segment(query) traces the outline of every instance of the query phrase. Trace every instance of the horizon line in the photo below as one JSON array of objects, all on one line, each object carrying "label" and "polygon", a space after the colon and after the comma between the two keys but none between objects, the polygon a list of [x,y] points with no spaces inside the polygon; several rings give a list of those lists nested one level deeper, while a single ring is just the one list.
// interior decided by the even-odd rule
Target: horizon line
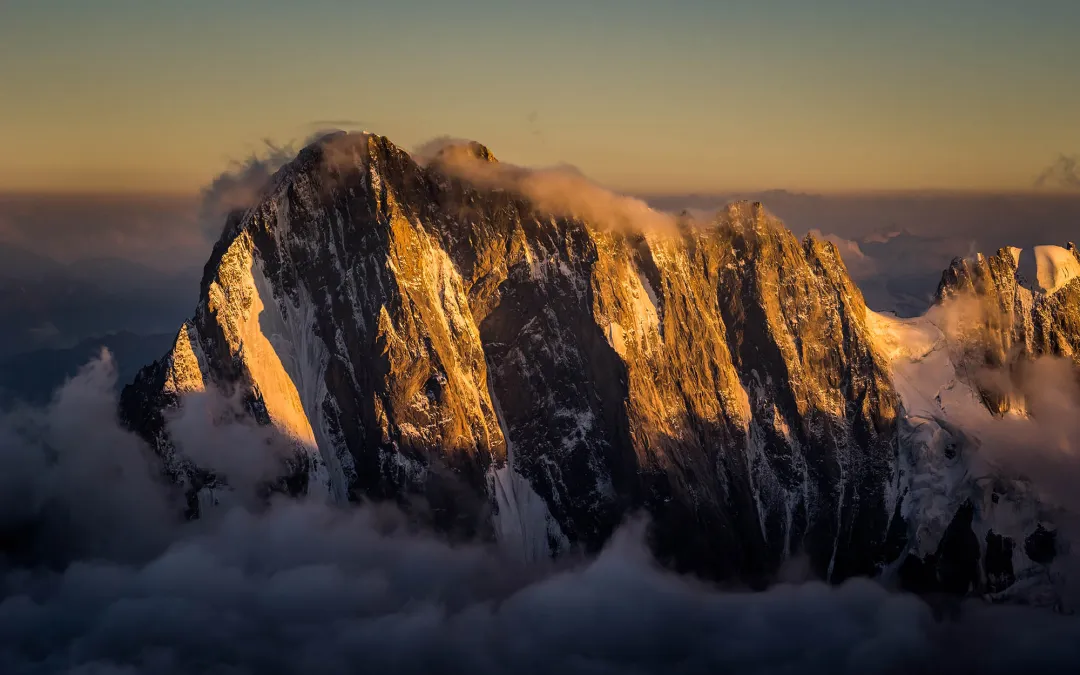
[{"label": "horizon line", "polygon": [[[926,196],[950,197],[1003,196],[1054,198],[1080,198],[1080,191],[1061,188],[1007,188],[995,189],[973,188],[886,188],[815,190],[783,188],[718,188],[711,190],[691,190],[647,191],[625,190],[602,185],[606,189],[623,195],[642,199],[687,198],[717,198],[738,199],[744,196],[831,197],[836,198],[867,197]],[[183,201],[202,198],[203,188],[192,190],[138,190],[105,189],[99,190],[48,188],[20,189],[9,189],[0,187],[0,199],[34,200],[53,199],[67,200],[76,199],[103,201],[170,200]]]}]

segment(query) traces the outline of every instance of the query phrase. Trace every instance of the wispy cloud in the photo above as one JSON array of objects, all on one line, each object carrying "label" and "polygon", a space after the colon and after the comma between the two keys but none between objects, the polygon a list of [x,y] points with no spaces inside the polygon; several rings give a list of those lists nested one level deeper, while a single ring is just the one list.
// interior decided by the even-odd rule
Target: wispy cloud
[{"label": "wispy cloud", "polygon": [[1074,154],[1070,155],[1061,154],[1054,162],[1044,169],[1042,173],[1035,179],[1035,186],[1041,188],[1059,188],[1080,191],[1080,155]]},{"label": "wispy cloud", "polygon": [[280,144],[264,138],[262,147],[243,159],[233,161],[228,168],[217,176],[201,190],[201,203],[199,216],[200,228],[204,236],[210,241],[216,240],[221,233],[228,215],[234,211],[248,208],[257,201],[273,174],[296,155],[297,149],[293,143]]}]

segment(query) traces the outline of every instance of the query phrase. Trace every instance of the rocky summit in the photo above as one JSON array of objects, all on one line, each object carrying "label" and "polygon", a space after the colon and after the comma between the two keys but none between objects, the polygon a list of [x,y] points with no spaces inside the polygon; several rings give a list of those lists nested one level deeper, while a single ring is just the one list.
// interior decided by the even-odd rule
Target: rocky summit
[{"label": "rocky summit", "polygon": [[[922,328],[868,311],[835,246],[810,236],[800,242],[759,204],[734,203],[705,223],[652,213],[639,224],[618,197],[576,209],[574,180],[541,184],[526,171],[502,165],[479,144],[450,145],[421,160],[374,134],[336,134],[309,146],[274,176],[255,205],[230,217],[205,269],[198,305],[165,357],[143,369],[121,397],[122,418],[157,448],[170,475],[187,487],[191,517],[229,497],[230,478],[176,451],[169,421],[195,397],[218,391],[288,445],[287,472],[267,489],[339,501],[392,501],[451,536],[488,538],[528,560],[601,547],[625,518],[648,514],[652,546],[660,559],[676,569],[758,585],[773,579],[786,560],[805,559],[816,576],[834,581],[895,571],[919,589],[988,592],[988,574],[1009,559],[1013,577],[993,577],[998,586],[1016,583],[1014,555],[1037,567],[1051,564],[1053,523],[1039,514],[988,538],[994,515],[975,506],[971,484],[948,468],[964,450],[965,434],[937,413],[919,412],[896,378],[898,365],[913,363],[907,332]],[[1068,281],[1053,293],[1025,291],[1008,251],[989,260],[957,261],[944,276],[941,298],[968,287],[1008,309],[1009,325],[993,324],[993,357],[1006,361],[1014,344],[1054,354],[1078,354],[1080,281]],[[1029,557],[1019,538],[1042,537]],[[926,436],[918,421],[930,420],[940,432]]]}]

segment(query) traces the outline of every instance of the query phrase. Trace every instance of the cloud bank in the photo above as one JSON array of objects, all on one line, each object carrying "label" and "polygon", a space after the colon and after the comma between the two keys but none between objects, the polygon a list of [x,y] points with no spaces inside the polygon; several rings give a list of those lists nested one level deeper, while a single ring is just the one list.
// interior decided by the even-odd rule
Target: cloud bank
[{"label": "cloud bank", "polygon": [[[935,623],[927,606],[915,597],[891,593],[869,580],[855,580],[833,588],[818,582],[778,585],[762,593],[727,591],[660,569],[647,551],[642,521],[627,523],[597,558],[526,566],[488,544],[454,545],[409,526],[402,514],[374,505],[341,509],[312,501],[237,502],[189,523],[170,516],[176,495],[155,477],[153,453],[113,421],[112,363],[106,354],[65,385],[46,409],[11,411],[3,417],[0,434],[0,527],[8,554],[0,565],[0,671],[5,673],[256,674],[385,672],[390,673],[777,673],[1052,672],[1080,658],[1080,625],[1073,619],[1031,610],[967,606],[959,622]],[[200,411],[185,422],[191,427],[206,419],[206,430],[189,428],[186,443],[209,442],[221,419]],[[213,451],[226,454],[239,443],[261,448],[264,440],[241,424]]]}]

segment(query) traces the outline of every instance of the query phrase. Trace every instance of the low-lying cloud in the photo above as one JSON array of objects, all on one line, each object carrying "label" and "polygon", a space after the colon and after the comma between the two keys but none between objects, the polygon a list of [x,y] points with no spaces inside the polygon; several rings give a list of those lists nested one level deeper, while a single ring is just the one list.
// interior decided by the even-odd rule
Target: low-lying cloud
[{"label": "low-lying cloud", "polygon": [[[1031,610],[967,605],[959,622],[935,622],[928,607],[914,596],[891,593],[869,580],[855,580],[833,588],[818,582],[778,585],[762,593],[724,591],[659,568],[644,544],[645,522],[628,522],[598,557],[577,562],[526,565],[489,544],[454,545],[408,526],[403,515],[380,505],[340,508],[309,500],[281,500],[255,505],[242,500],[188,523],[170,516],[176,494],[156,477],[151,450],[115,423],[112,363],[107,355],[93,362],[59,391],[47,409],[12,411],[0,423],[0,517],[7,558],[0,565],[0,671],[6,673],[257,674],[383,672],[388,673],[764,673],[1053,672],[1080,659],[1080,624],[1069,618]],[[185,443],[209,442],[221,418],[198,411],[185,420],[191,428],[208,418],[206,434],[190,428]],[[239,443],[262,447],[263,439],[243,424],[213,451],[226,454]],[[15,555],[29,538],[56,555],[51,559]]]},{"label": "low-lying cloud", "polygon": [[161,480],[149,457],[149,450],[139,438],[111,421],[116,415],[115,363],[106,351],[59,390],[45,409],[21,408],[4,413],[0,421],[0,522],[5,544],[37,561],[65,564],[75,560],[101,558],[124,561],[150,554],[168,541],[177,495]]}]

